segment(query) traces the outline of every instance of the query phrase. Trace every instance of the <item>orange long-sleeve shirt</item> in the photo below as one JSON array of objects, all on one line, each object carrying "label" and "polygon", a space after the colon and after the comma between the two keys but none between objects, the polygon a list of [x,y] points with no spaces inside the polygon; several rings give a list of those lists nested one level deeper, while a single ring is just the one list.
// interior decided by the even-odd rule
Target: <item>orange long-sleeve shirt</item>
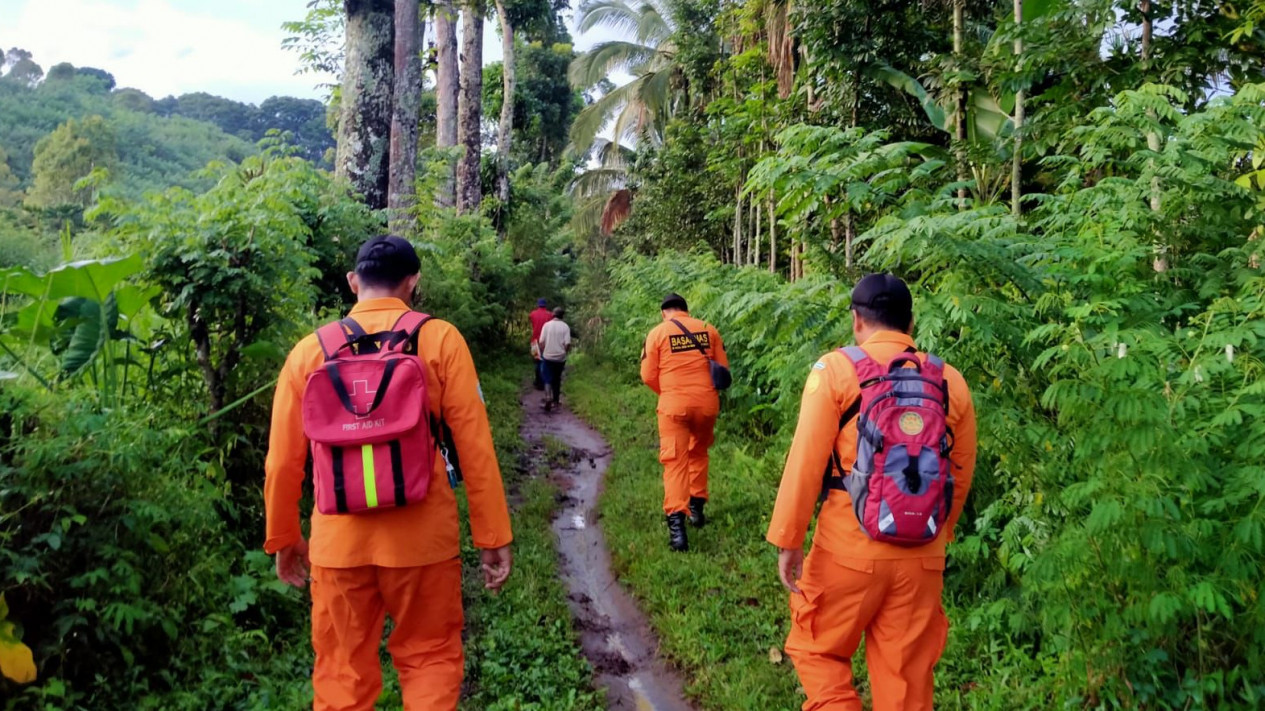
[{"label": "orange long-sleeve shirt", "polygon": [[[774,545],[787,550],[802,547],[822,485],[822,479],[833,450],[837,451],[844,471],[850,470],[856,458],[857,432],[856,417],[840,432],[838,423],[846,410],[861,394],[855,369],[845,355],[836,351],[823,356],[811,369],[803,393],[798,423],[783,475],[766,539]],[[946,365],[945,377],[949,390],[948,426],[953,429],[954,445],[950,457],[952,474],[955,481],[952,506],[944,534],[924,546],[907,548],[872,540],[861,530],[847,491],[831,490],[820,511],[813,545],[837,555],[865,559],[887,559],[943,557],[972,483],[977,451],[975,412],[969,389],[960,372]],[[860,346],[875,360],[884,362],[915,344],[907,334],[882,330]]]},{"label": "orange long-sleeve shirt", "polygon": [[[425,361],[432,412],[449,426],[464,476],[474,545],[487,550],[510,544],[512,537],[508,508],[485,407],[470,350],[456,327],[435,318],[422,327],[418,341],[420,357]],[[407,567],[430,565],[459,555],[459,525],[456,495],[448,483],[443,460],[437,455],[429,492],[423,501],[406,507],[361,514],[325,515],[312,511],[310,557],[313,564],[330,569],[362,566]],[[302,339],[289,355],[281,373],[274,400],[269,450],[265,465],[266,551],[272,553],[297,542],[301,538],[299,501],[310,447],[302,425],[301,402],[308,375],[325,361],[315,334]],[[401,300],[390,298],[361,301],[349,313],[368,333],[388,330],[408,308]]]},{"label": "orange long-sleeve shirt", "polygon": [[[670,414],[687,406],[719,412],[719,397],[712,382],[708,360],[672,320],[666,320],[650,331],[645,343],[640,369],[641,380],[660,396],[658,412]],[[713,325],[680,312],[673,317],[689,330],[706,350],[707,355],[725,367],[729,365],[722,338]]]}]

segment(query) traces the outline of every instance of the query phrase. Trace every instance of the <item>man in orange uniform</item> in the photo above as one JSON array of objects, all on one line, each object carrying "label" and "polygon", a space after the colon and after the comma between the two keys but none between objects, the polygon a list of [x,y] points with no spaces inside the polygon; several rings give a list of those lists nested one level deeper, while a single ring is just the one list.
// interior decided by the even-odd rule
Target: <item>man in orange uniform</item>
[{"label": "man in orange uniform", "polygon": [[[291,351],[280,376],[274,400],[270,445],[266,463],[266,552],[276,554],[277,573],[283,581],[302,588],[310,564],[313,644],[316,654],[313,680],[316,710],[372,710],[382,688],[379,648],[387,613],[395,623],[387,645],[400,678],[405,710],[456,709],[463,676],[461,577],[458,512],[455,492],[448,484],[443,457],[436,457],[430,491],[420,503],[371,513],[328,515],[312,511],[310,547],[301,534],[299,503],[309,449],[300,408],[307,377],[325,361],[316,335],[309,335]],[[433,318],[423,326],[418,335],[418,356],[424,360],[432,414],[448,427],[465,476],[474,546],[481,548],[485,588],[497,591],[509,576],[511,531],[505,495],[477,376],[467,344],[453,325]],[[349,316],[368,333],[388,331],[407,310],[419,276],[420,262],[410,243],[398,237],[382,236],[366,241],[347,280],[359,299]]]},{"label": "man in orange uniform", "polygon": [[539,341],[544,325],[553,319],[553,312],[547,309],[547,299],[541,298],[537,300],[537,308],[529,314],[529,319],[532,325],[531,349],[534,362],[534,386],[536,390],[543,390],[544,386],[545,366],[544,361],[540,353]]},{"label": "man in orange uniform", "polygon": [[[970,393],[961,373],[948,366],[944,374],[949,392],[947,422],[954,436],[949,468],[955,482],[949,517],[940,535],[924,545],[909,548],[872,540],[861,528],[848,493],[832,488],[820,511],[810,553],[805,561],[802,546],[833,454],[838,456],[841,471],[849,472],[858,454],[856,417],[840,430],[842,417],[862,395],[854,366],[846,355],[834,351],[822,357],[811,369],[803,393],[800,415],[766,539],[779,548],[779,576],[790,593],[792,627],[785,648],[794,663],[807,696],[804,711],[861,711],[862,703],[853,687],[851,661],[864,633],[874,711],[930,711],[933,707],[933,670],[946,642],[948,625],[941,604],[946,547],[970,489],[976,457],[976,420]],[[875,361],[885,363],[904,350],[913,351],[911,294],[904,283],[890,274],[862,278],[852,293],[855,342]]]},{"label": "man in orange uniform", "polygon": [[719,397],[712,380],[709,358],[728,368],[728,361],[720,334],[712,325],[690,316],[685,299],[676,293],[667,295],[661,306],[663,322],[652,330],[646,340],[641,363],[641,380],[660,396],[657,411],[660,439],[660,460],[664,466],[664,510],[667,517],[670,547],[679,553],[689,549],[685,526],[686,511],[693,526],[700,527],[705,524],[704,505],[708,498],[709,448],[714,440],[714,428],[719,410]]}]

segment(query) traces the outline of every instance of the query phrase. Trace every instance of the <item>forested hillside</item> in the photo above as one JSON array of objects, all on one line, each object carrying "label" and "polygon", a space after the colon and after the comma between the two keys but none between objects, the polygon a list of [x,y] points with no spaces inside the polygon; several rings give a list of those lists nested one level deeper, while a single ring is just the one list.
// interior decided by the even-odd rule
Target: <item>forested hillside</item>
[{"label": "forested hillside", "polygon": [[33,182],[38,142],[70,119],[81,122],[96,115],[104,118],[109,130],[89,138],[106,145],[95,149],[112,155],[118,189],[133,198],[148,190],[199,184],[191,174],[213,160],[238,161],[255,151],[255,144],[273,130],[290,132],[290,140],[308,160],[321,164],[326,151],[333,148],[333,140],[325,119],[326,109],[320,101],[275,96],[256,106],[202,93],[156,99],[135,88],[117,87],[114,77],[106,70],[61,63],[45,72],[30,54],[16,47],[5,52],[0,74],[0,149],[19,190],[28,188]]},{"label": "forested hillside", "polygon": [[[464,709],[600,708],[593,662],[582,654],[547,527],[563,494],[523,453],[516,390],[528,374],[526,313],[538,297],[569,306],[579,349],[569,360],[564,399],[605,434],[614,455],[599,513],[617,575],[645,612],[698,709],[792,709],[805,698],[783,650],[790,615],[765,533],[811,364],[852,339],[850,288],[864,273],[890,270],[911,284],[917,343],[958,367],[972,391],[979,422],[979,464],[944,572],[949,640],[937,673],[937,709],[1256,709],[1265,704],[1265,435],[1264,334],[1265,4],[1112,0],[912,3],[889,0],[499,0],[490,3],[319,0],[285,29],[298,66],[342,75],[325,135],[326,110],[277,98],[256,108],[200,94],[154,100],[97,70],[59,65],[44,73],[28,55],[10,52],[0,82],[0,678],[3,708],[290,709],[310,704],[312,659],[304,597],[280,584],[263,552],[260,492],[272,389],[285,352],[352,302],[343,277],[362,239],[389,229],[410,239],[422,257],[421,308],[456,324],[475,351],[514,510],[518,567],[500,598],[468,585]],[[666,291],[678,291],[723,334],[736,380],[722,397],[708,525],[685,556],[666,548],[653,395],[637,379],[639,355]],[[505,61],[482,66],[484,23],[496,23]],[[609,38],[579,52],[568,28]],[[380,703],[400,705],[390,683]]]}]

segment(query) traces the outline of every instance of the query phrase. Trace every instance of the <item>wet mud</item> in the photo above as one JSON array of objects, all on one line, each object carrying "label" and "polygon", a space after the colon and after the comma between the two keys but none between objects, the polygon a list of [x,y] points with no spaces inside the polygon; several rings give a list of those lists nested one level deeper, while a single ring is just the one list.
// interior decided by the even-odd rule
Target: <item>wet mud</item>
[{"label": "wet mud", "polygon": [[[598,684],[606,691],[608,709],[623,711],[693,711],[693,706],[686,701],[680,677],[657,656],[658,644],[646,620],[628,593],[615,581],[606,544],[597,519],[597,503],[612,454],[602,437],[564,407],[547,413],[542,408],[540,394],[529,390],[521,398],[525,415],[521,434],[531,449],[533,458],[552,468],[550,476],[562,486],[558,513],[553,523],[560,557],[560,575],[568,587],[570,608],[580,634],[583,651],[596,671]],[[549,443],[550,437],[565,446]]]}]

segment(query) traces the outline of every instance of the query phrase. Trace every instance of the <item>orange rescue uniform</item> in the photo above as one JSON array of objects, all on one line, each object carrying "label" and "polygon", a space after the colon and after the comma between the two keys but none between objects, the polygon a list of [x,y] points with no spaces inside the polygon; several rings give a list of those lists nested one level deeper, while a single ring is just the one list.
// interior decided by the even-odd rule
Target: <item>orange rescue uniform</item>
[{"label": "orange rescue uniform", "polygon": [[[852,683],[851,659],[864,635],[874,711],[931,711],[933,702],[933,669],[943,650],[948,627],[941,603],[946,548],[971,486],[976,457],[976,420],[970,392],[961,374],[949,365],[945,373],[949,394],[948,425],[954,433],[950,467],[955,480],[952,507],[943,535],[923,546],[907,548],[871,540],[861,529],[847,491],[831,490],[818,515],[816,532],[798,584],[801,592],[790,594],[792,626],[786,646],[807,695],[804,711],[861,711],[862,705]],[[850,470],[856,456],[856,418],[839,432],[841,415],[861,396],[856,372],[845,354],[833,352],[822,357],[811,369],[804,390],[798,422],[766,539],[781,549],[802,548],[832,452],[837,452],[844,472]],[[881,364],[914,345],[908,334],[882,330],[860,346]]]},{"label": "orange rescue uniform", "polygon": [[[664,467],[664,513],[669,514],[687,511],[690,497],[708,499],[709,449],[714,440],[714,427],[719,411],[719,397],[711,378],[709,361],[672,320],[666,320],[650,332],[646,340],[641,363],[641,380],[659,395],[657,412],[660,441],[660,460]],[[689,330],[706,350],[708,356],[728,368],[728,361],[720,334],[712,325],[682,312],[673,317]]]},{"label": "orange rescue uniform", "polygon": [[[422,503],[353,516],[311,513],[312,632],[316,661],[313,677],[317,709],[372,709],[383,685],[378,651],[386,613],[395,621],[388,647],[400,677],[406,709],[455,709],[463,676],[460,538],[456,494],[448,484],[443,459],[437,455],[429,491]],[[468,346],[455,326],[434,318],[419,331],[419,356],[425,361],[432,414],[448,425],[465,479],[474,546],[483,549],[497,549],[512,542],[508,509],[482,394]],[[269,451],[265,465],[266,551],[272,554],[301,540],[299,503],[309,447],[302,425],[301,403],[307,377],[325,361],[315,334],[305,338],[290,352],[279,379],[274,400]],[[357,304],[349,314],[369,333],[389,330],[408,307],[397,298],[370,299]]]}]

